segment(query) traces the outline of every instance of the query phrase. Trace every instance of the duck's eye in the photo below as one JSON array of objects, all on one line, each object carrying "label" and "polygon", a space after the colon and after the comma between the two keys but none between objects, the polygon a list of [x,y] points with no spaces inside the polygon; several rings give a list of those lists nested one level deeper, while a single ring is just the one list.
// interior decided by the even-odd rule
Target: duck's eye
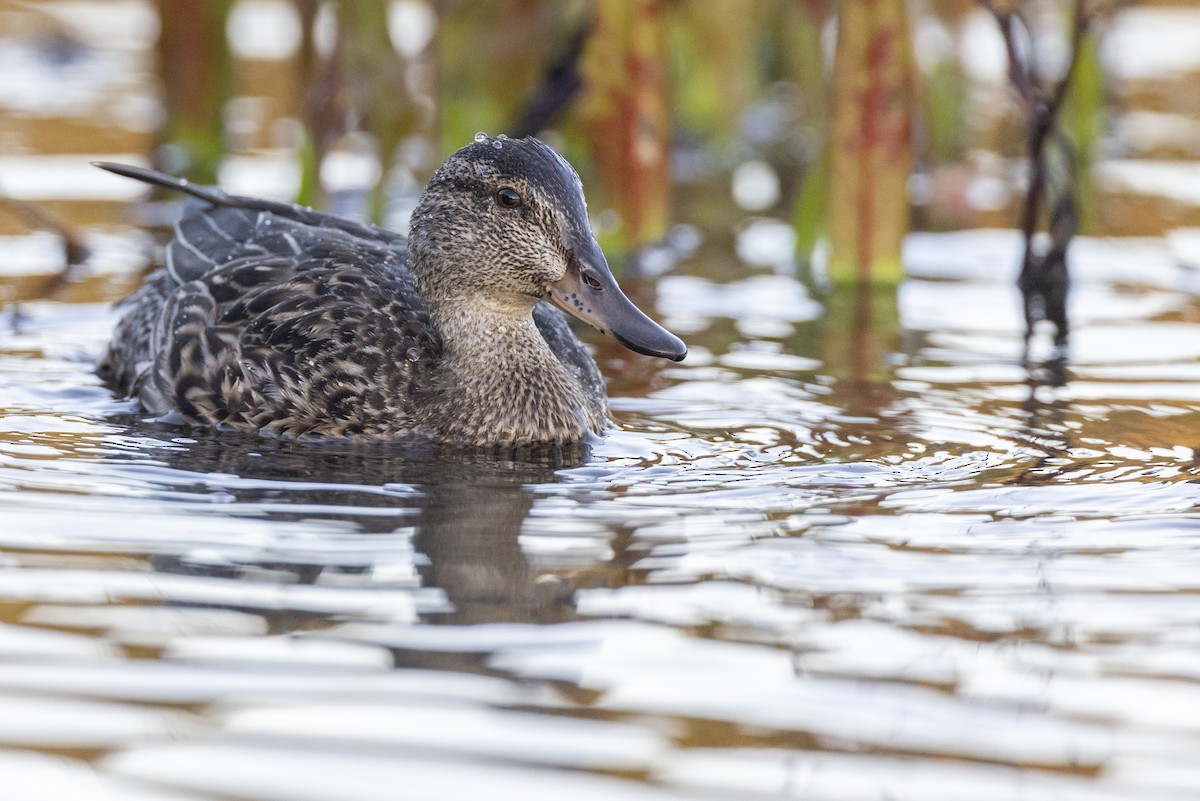
[{"label": "duck's eye", "polygon": [[496,201],[501,207],[508,208],[518,208],[522,203],[522,199],[519,193],[511,187],[503,187],[496,192]]},{"label": "duck's eye", "polygon": [[601,288],[600,282],[590,274],[584,273],[581,276],[583,281],[590,287],[597,290]]}]

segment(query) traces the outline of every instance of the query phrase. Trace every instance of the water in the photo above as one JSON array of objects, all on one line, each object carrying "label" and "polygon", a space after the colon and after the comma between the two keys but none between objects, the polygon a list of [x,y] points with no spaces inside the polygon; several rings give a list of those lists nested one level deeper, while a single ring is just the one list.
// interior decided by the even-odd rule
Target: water
[{"label": "water", "polygon": [[[150,7],[128,2],[91,20],[109,33],[56,67],[24,39],[0,38],[0,62],[20,65],[22,81],[0,79],[0,110],[24,148],[0,153],[5,192],[50,206],[78,226],[94,257],[70,282],[50,278],[63,253],[58,239],[0,218],[0,381],[0,765],[6,801],[90,798],[117,801],[274,801],[480,798],[1089,801],[1194,799],[1200,791],[1200,442],[1200,275],[1193,268],[1195,230],[1147,239],[1079,239],[1072,252],[1072,352],[1064,367],[1038,342],[1031,367],[1022,362],[1020,305],[1012,286],[1020,242],[1007,230],[911,236],[899,294],[815,299],[791,275],[792,228],[776,218],[681,226],[650,266],[661,277],[624,288],[690,346],[682,364],[639,357],[591,333],[619,426],[587,453],[543,454],[538,460],[452,455],[386,443],[298,443],[151,423],[92,375],[114,319],[110,304],[138,281],[150,237],[130,220],[130,184],[85,166],[86,159],[145,151],[145,127],[112,133],[111,104],[154,110],[144,74]],[[238,181],[281,186],[278,153],[237,161]],[[1130,153],[1116,168],[1124,193],[1143,184],[1161,153]],[[55,80],[70,89],[70,106],[33,102]],[[1131,59],[1136,78],[1193,67]],[[67,134],[105,152],[65,156]],[[0,23],[27,11],[0,0]],[[1194,206],[1155,224],[1189,224]],[[1154,12],[1121,36],[1146,36]]]},{"label": "water", "polygon": [[1017,298],[994,266],[1015,264],[1015,234],[984,232],[914,237],[899,305],[902,332],[838,340],[808,316],[801,285],[761,269],[725,282],[675,275],[658,287],[664,323],[687,331],[693,355],[679,366],[640,358],[597,340],[620,427],[581,461],[535,463],[446,457],[383,444],[286,442],[148,423],[90,374],[112,319],[107,303],[29,303],[0,343],[0,480],[7,491],[0,540],[0,736],[14,775],[46,797],[366,799],[495,796],[614,798],[1185,798],[1199,789],[1196,667],[1200,546],[1195,435],[1200,419],[1200,310],[1191,274],[1157,241],[1079,242],[1075,346],[1065,386],[1021,365]]}]

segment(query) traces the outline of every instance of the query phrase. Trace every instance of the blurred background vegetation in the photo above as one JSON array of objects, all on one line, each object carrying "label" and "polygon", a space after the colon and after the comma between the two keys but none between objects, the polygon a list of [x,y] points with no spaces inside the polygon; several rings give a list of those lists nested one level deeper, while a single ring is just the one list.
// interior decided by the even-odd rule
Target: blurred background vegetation
[{"label": "blurred background vegetation", "polygon": [[[802,263],[823,239],[828,242],[833,276],[899,280],[899,247],[909,219],[908,182],[915,153],[929,176],[941,176],[938,167],[965,162],[971,142],[966,78],[951,45],[977,7],[971,2],[926,4],[895,0],[850,0],[846,2],[645,0],[435,2],[374,0],[178,3],[160,0],[159,58],[167,111],[160,165],[202,181],[215,181],[236,120],[230,103],[248,90],[227,40],[244,56],[275,56],[291,89],[280,112],[297,121],[291,143],[300,167],[299,200],[325,206],[338,188],[360,191],[364,204],[347,210],[381,222],[389,217],[389,189],[411,190],[442,157],[479,130],[546,137],[583,167],[602,207],[600,232],[609,249],[627,253],[664,241],[672,218],[671,175],[680,183],[744,155],[737,178],[743,206],[793,208]],[[1082,158],[1095,142],[1102,84],[1099,61],[1091,57],[1079,72],[1091,92],[1075,92],[1072,119]],[[1037,16],[1053,37],[1066,35],[1052,2],[1016,9]],[[936,205],[927,204],[930,225],[953,224]],[[913,33],[920,32],[922,79],[918,82]]]},{"label": "blurred background vegetation", "polygon": [[[90,122],[43,133],[26,119],[4,134],[13,151],[29,136],[41,152],[88,143],[97,153],[134,152],[167,171],[241,190],[265,193],[402,228],[424,181],[446,155],[478,132],[538,135],[565,153],[583,175],[598,235],[615,260],[651,270],[687,247],[697,231],[719,230],[758,217],[787,223],[771,235],[788,240],[800,270],[817,261],[837,280],[899,281],[901,242],[906,231],[1017,226],[1026,177],[1028,111],[1010,85],[1004,41],[992,15],[976,0],[409,0],[206,0],[77,4],[0,0],[0,21],[65,69],[88,60],[87,6],[140,7],[141,30],[121,35],[154,37],[153,61],[128,89],[115,133]],[[1084,39],[1062,116],[1083,233],[1151,234],[1198,221],[1194,209],[1169,209],[1130,200],[1130,180],[1110,180],[1098,188],[1094,162],[1130,144],[1112,137],[1116,114],[1133,100],[1162,118],[1198,95],[1184,73],[1170,90],[1147,89],[1137,69],[1120,69],[1121,54],[1102,48],[1124,5],[1093,3],[1102,11]],[[1051,79],[1066,74],[1074,0],[1028,0],[996,4],[1024,16],[1028,28],[1019,44]],[[1197,147],[1181,136],[1161,136],[1134,155],[1150,157]]]},{"label": "blurred background vegetation", "polygon": [[[809,203],[796,213],[806,249],[813,248],[827,229],[826,212],[843,239],[858,245],[849,261],[875,261],[871,243],[882,237],[889,271],[898,273],[898,242],[907,221],[906,187],[915,103],[906,3],[901,0],[858,0],[850,3],[633,0],[478,2],[321,2],[297,0],[291,6],[258,4],[258,13],[278,16],[270,24],[293,86],[293,107],[280,110],[296,120],[301,203],[328,205],[341,180],[353,172],[362,203],[346,211],[380,221],[389,219],[388,189],[411,190],[447,154],[480,130],[546,137],[584,170],[599,205],[599,232],[608,250],[630,255],[665,240],[672,217],[672,178],[686,185],[743,157],[738,178],[741,201],[755,208],[795,206],[807,178]],[[159,2],[162,25],[159,52],[168,112],[159,164],[199,181],[215,181],[229,141],[229,122],[222,113],[241,88],[223,33],[252,46],[245,9],[230,2],[182,4]],[[880,140],[872,129],[874,120],[833,101],[853,96],[860,67],[873,103],[887,103],[891,117]],[[962,151],[945,145],[961,116],[942,113],[935,135],[951,159]],[[865,214],[837,215],[862,200],[855,188],[885,204]],[[870,142],[845,135],[826,153],[834,118],[846,132],[865,129]],[[860,180],[828,182],[827,175],[847,175],[861,160]],[[886,36],[891,53],[867,53],[876,36]],[[831,35],[843,42],[836,71],[830,60]],[[356,170],[346,166],[351,157],[364,161]],[[962,102],[949,94],[938,106]]]}]

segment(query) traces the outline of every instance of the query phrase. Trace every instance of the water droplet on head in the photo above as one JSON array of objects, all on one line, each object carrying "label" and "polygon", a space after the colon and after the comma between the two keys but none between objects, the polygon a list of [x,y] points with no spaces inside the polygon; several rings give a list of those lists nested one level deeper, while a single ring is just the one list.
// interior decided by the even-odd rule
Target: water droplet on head
[{"label": "water droplet on head", "polygon": [[497,138],[501,141],[508,141],[509,137],[505,134],[501,133],[503,134],[499,134]]},{"label": "water droplet on head", "polygon": [[419,349],[415,347],[411,347],[406,351],[405,355],[408,361],[414,363],[419,361],[421,357],[421,353]]},{"label": "water droplet on head", "polygon": [[500,140],[495,140],[491,143],[493,147],[498,150],[502,149],[503,146]]},{"label": "water droplet on head", "polygon": [[488,135],[484,132],[481,131],[476,133],[473,140],[477,143],[482,143],[488,139]]}]

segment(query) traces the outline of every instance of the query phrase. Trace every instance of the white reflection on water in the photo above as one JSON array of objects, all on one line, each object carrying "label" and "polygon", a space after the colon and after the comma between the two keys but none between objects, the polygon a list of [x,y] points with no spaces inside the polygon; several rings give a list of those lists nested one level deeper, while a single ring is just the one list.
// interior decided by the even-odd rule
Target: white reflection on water
[{"label": "white reflection on water", "polygon": [[988,267],[1012,258],[1011,233],[915,237],[908,248],[914,277],[899,294],[905,336],[866,346],[870,375],[855,374],[800,284],[776,275],[719,281],[674,277],[658,287],[667,318],[692,328],[698,359],[628,377],[626,355],[599,350],[620,391],[612,404],[621,425],[583,461],[466,459],[379,445],[292,443],[146,423],[96,381],[90,367],[112,319],[101,305],[30,304],[0,342],[0,480],[6,507],[0,531],[0,744],[43,752],[12,770],[26,782],[43,781],[43,797],[314,799],[487,797],[912,799],[1186,798],[1200,788],[1190,755],[1200,750],[1195,693],[1200,549],[1195,438],[1200,331],[1188,281],[1162,246],[1082,241],[1075,354],[1066,386],[1040,385],[1020,363],[1016,298]]},{"label": "white reflection on water", "polygon": [[429,753],[365,748],[351,742],[343,749],[309,750],[294,742],[271,739],[261,741],[233,738],[226,742],[196,742],[131,751],[106,760],[101,767],[118,775],[250,799],[295,799],[299,801],[389,801],[400,798],[416,801],[441,801],[448,798],[485,798],[527,801],[556,801],[565,798],[593,801],[618,799],[633,801],[664,801],[695,797],[599,775],[543,769],[532,766]]}]

